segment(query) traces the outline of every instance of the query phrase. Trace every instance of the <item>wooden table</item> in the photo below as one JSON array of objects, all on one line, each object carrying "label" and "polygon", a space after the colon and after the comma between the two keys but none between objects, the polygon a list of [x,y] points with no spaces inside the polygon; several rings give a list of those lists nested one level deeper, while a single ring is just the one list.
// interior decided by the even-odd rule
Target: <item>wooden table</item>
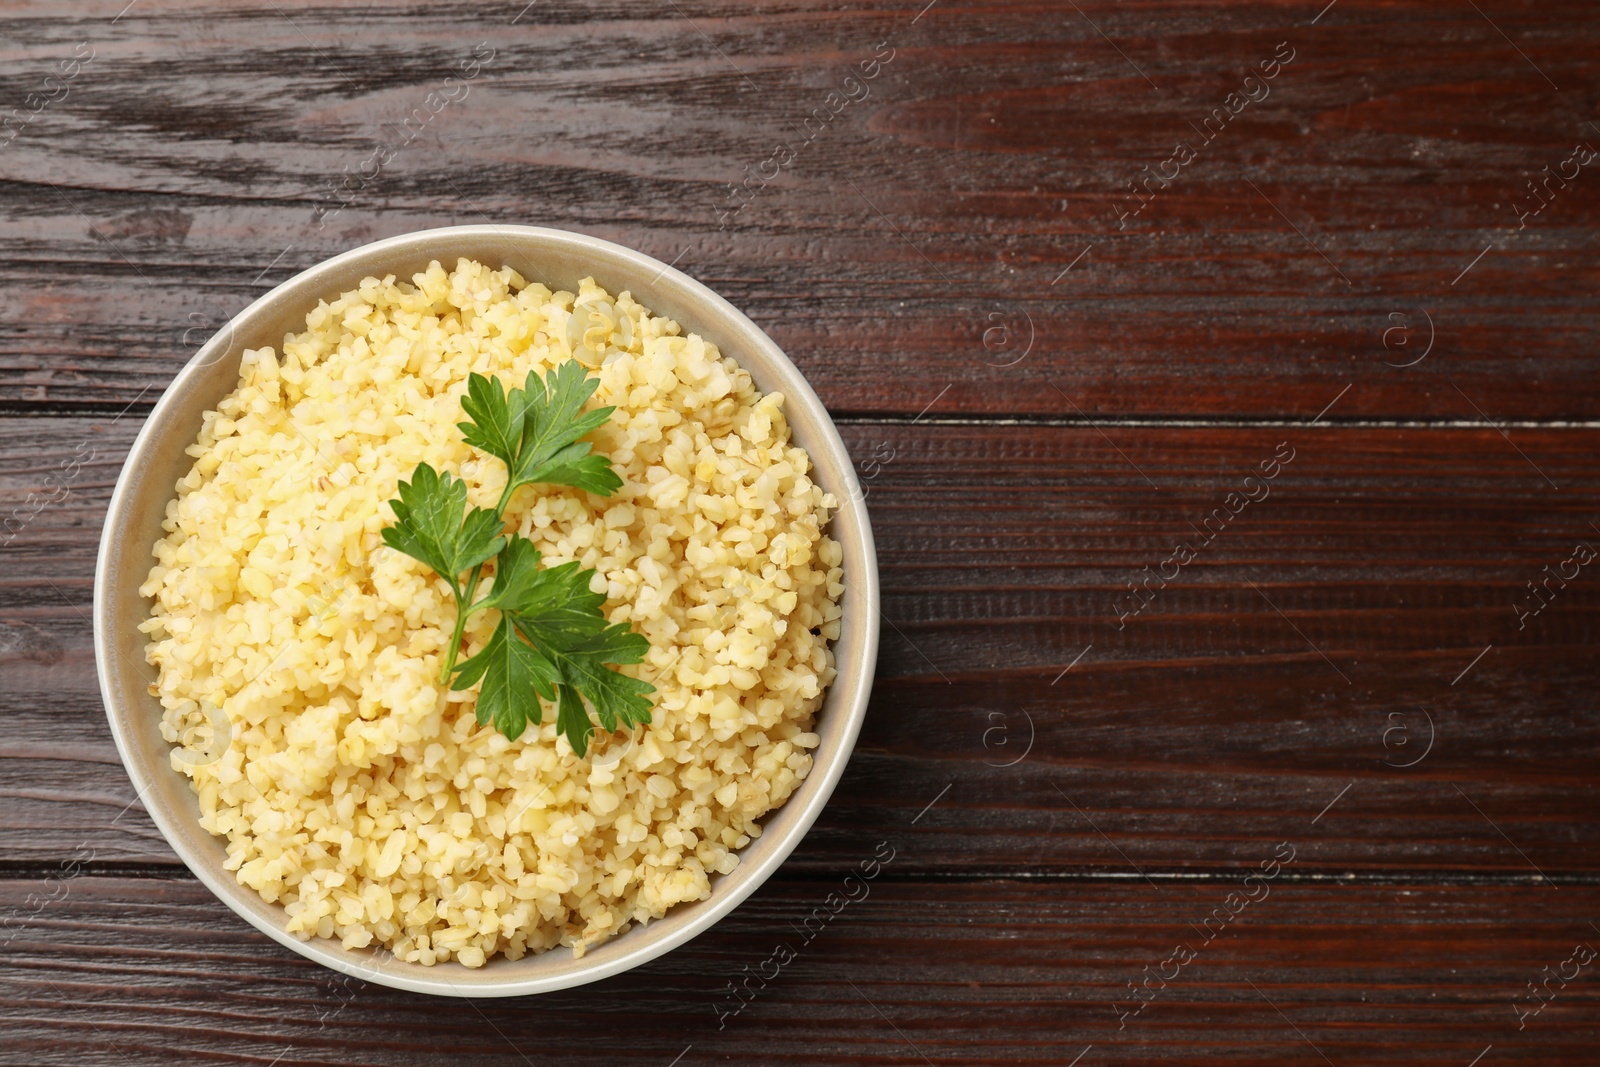
[{"label": "wooden table", "polygon": [[[1600,544],[1600,177],[1594,164],[1600,11],[1582,0],[1246,0],[981,4],[665,3],[204,3],[7,0],[0,12],[5,147],[0,150],[0,492],[7,522],[0,566],[0,1064],[1080,1064],[1593,1064],[1599,1061],[1600,843],[1599,568],[1580,559]],[[108,735],[94,678],[88,615],[98,526],[128,444],[167,381],[218,324],[295,271],[370,239],[483,219],[570,227],[637,247],[700,278],[752,315],[812,379],[860,461],[880,551],[887,626],[869,721],[836,798],[782,873],[712,932],[646,967],[589,987],[528,1001],[443,1002],[341,979],[255,934],[186,873],[136,803]],[[825,902],[884,841],[894,854],[867,896],[832,913]],[[729,984],[756,973],[781,943],[798,954],[736,1014]]]}]

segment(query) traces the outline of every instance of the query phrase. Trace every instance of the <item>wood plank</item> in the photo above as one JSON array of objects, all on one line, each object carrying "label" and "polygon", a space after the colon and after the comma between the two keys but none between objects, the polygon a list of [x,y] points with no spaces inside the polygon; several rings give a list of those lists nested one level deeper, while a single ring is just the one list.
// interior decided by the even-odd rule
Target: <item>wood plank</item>
[{"label": "wood plank", "polygon": [[[1336,416],[1475,418],[1593,419],[1600,411],[1600,316],[1592,299],[1599,204],[1584,170],[1523,226],[1528,180],[1595,135],[1581,87],[1596,81],[1600,23],[1582,0],[1445,5],[1345,0],[1313,23],[1299,5],[1194,3],[987,6],[793,3],[755,7],[715,0],[645,13],[626,5],[450,5],[330,3],[236,8],[143,2],[116,20],[117,0],[65,19],[48,0],[23,0],[0,15],[0,58],[20,99],[86,42],[95,56],[0,154],[0,406],[12,411],[113,410],[156,395],[204,335],[289,273],[363,242],[420,228],[478,221],[551,223],[615,239],[677,264],[731,298],[788,350],[836,412],[916,414],[938,394],[941,413],[1311,415],[1354,381]],[[1157,170],[1283,41],[1295,57],[1136,218],[1127,184]],[[333,190],[367,161],[484,41],[496,51],[474,79],[341,208]],[[802,124],[881,43],[892,57],[813,138]],[[764,165],[783,139],[796,158],[724,227],[730,185]]]},{"label": "wood plank", "polygon": [[[1585,429],[1514,431],[1307,426],[1227,429],[937,426],[847,425],[843,431],[863,470],[879,546],[887,624],[869,721],[839,791],[793,863],[817,871],[868,848],[881,825],[911,826],[905,870],[982,873],[1055,870],[1209,869],[1233,864],[1318,821],[1326,842],[1313,861],[1331,871],[1390,869],[1541,874],[1563,881],[1600,870],[1600,812],[1593,769],[1600,742],[1595,703],[1600,596],[1587,569],[1520,631],[1514,605],[1545,566],[1560,566],[1579,541],[1600,545],[1591,503],[1600,491],[1600,433]],[[119,420],[0,420],[0,502],[8,511],[86,440],[95,451],[66,498],[42,510],[7,549],[0,581],[0,705],[8,728],[0,739],[0,856],[50,863],[82,844],[104,861],[174,862],[133,798],[106,731],[93,672],[88,612],[99,519],[136,420]],[[1293,460],[1206,545],[1193,529],[1287,440]],[[1158,568],[1182,538],[1201,546],[1197,557],[1138,614],[1119,620],[1117,603],[1146,566]]]},{"label": "wood plank", "polygon": [[[0,972],[0,1016],[7,1034],[3,1061],[120,1065],[216,1062],[268,1064],[521,1064],[577,1061],[602,1065],[1021,1063],[1099,1065],[1212,1062],[1224,1066],[1296,1063],[1467,1064],[1492,1046],[1483,1064],[1587,1064],[1600,1055],[1600,987],[1591,962],[1563,987],[1577,945],[1600,948],[1591,919],[1600,905],[1600,888],[1296,883],[1291,864],[1271,882],[1240,882],[1272,849],[1225,877],[1199,882],[905,882],[893,874],[909,842],[865,895],[826,921],[813,917],[842,878],[776,879],[711,931],[655,962],[592,986],[530,1000],[461,1002],[392,991],[321,970],[247,927],[193,881],[81,877],[65,882],[0,881],[0,912],[18,917]],[[1548,976],[1552,999],[1518,1031],[1519,1014],[1536,1005],[1526,987]],[[748,975],[752,999],[736,1014],[728,985]],[[1143,1009],[1130,992],[1151,975]],[[1223,903],[1240,891],[1258,895],[1253,904]],[[1192,955],[1181,967],[1171,962],[1180,944]],[[1301,855],[1317,847],[1301,835]]]}]

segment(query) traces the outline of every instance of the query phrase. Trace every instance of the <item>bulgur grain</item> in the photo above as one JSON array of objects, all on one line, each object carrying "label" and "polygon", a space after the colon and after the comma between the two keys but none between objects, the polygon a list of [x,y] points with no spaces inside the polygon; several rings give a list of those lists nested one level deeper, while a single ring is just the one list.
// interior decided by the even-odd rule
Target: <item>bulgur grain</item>
[{"label": "bulgur grain", "polygon": [[[463,258],[451,272],[436,262],[407,282],[375,277],[307,314],[307,331],[244,354],[238,388],[208,413],[168,512],[144,594],[154,599],[146,656],[157,668],[167,741],[194,736],[220,707],[233,732],[219,761],[172,760],[192,777],[206,830],[227,837],[228,864],[242,882],[285,907],[287,928],[300,937],[337,938],[350,949],[381,943],[405,960],[470,966],[568,944],[575,953],[710,892],[710,876],[731,871],[763,815],[784,802],[810,770],[814,715],[834,672],[829,642],[838,634],[842,550],[823,530],[835,501],[810,480],[807,453],[790,443],[780,395],[758,393],[747,373],[705,340],[586,279],[574,295]],[[586,760],[556,734],[553,711],[515,743],[475,721],[475,692],[449,693],[436,683],[455,610],[443,579],[379,541],[397,485],[421,460],[461,475],[474,505],[494,506],[506,469],[461,441],[459,397],[474,370],[516,385],[573,357],[601,379],[594,403],[618,408],[593,439],[626,483],[611,499],[551,485],[520,489],[505,515],[554,565],[574,559],[595,570],[611,622],[629,622],[652,646],[634,673],[657,686],[654,721],[629,737],[598,735]],[[492,623],[481,612],[468,624],[469,655],[487,641]]]}]

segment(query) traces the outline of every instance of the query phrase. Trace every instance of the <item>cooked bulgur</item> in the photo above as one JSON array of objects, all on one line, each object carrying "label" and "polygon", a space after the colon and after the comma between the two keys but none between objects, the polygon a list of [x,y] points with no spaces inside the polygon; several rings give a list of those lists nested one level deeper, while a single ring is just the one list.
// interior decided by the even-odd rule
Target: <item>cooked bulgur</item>
[{"label": "cooked bulgur", "polygon": [[[761,395],[746,372],[702,338],[585,278],[574,295],[463,258],[451,272],[436,262],[408,282],[374,278],[308,313],[305,332],[243,355],[239,386],[206,415],[142,591],[155,602],[145,629],[169,742],[192,740],[221,709],[232,736],[214,740],[214,763],[174,754],[174,768],[192,776],[206,830],[227,837],[228,866],[267,900],[284,902],[287,928],[300,937],[339,938],[346,947],[386,946],[404,960],[481,965],[496,952],[514,958],[564,943],[577,952],[708,893],[711,874],[731,872],[763,815],[784,802],[810,770],[813,718],[834,672],[829,642],[838,635],[841,547],[823,531],[834,500],[810,480],[807,453],[791,444],[779,394]],[[397,485],[422,460],[466,480],[471,504],[493,507],[507,469],[462,442],[460,395],[474,370],[516,385],[573,357],[601,380],[593,403],[617,408],[593,439],[625,482],[610,499],[547,484],[520,489],[506,510],[508,525],[535,542],[548,566],[576,559],[594,570],[610,621],[630,623],[652,646],[643,664],[623,669],[657,686],[653,722],[630,735],[597,735],[587,760],[556,735],[553,708],[516,743],[475,721],[475,691],[450,693],[437,682],[456,611],[445,582],[424,565],[380,543]],[[483,611],[468,623],[468,655],[483,647],[494,625]]]}]

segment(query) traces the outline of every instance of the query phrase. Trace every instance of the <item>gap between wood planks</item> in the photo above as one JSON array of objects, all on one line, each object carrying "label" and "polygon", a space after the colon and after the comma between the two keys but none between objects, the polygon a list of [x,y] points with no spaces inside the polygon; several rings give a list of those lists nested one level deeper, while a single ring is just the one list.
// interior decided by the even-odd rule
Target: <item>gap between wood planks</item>
[{"label": "gap between wood planks", "polygon": [[[1527,419],[1486,422],[1481,419],[1435,418],[1400,419],[1364,417],[1305,417],[1112,415],[1091,417],[976,413],[958,416],[916,416],[900,413],[868,413],[842,411],[831,413],[837,425],[856,426],[891,425],[1070,428],[1077,427],[1122,427],[1190,429],[1264,429],[1268,428],[1331,429],[1480,429],[1589,430],[1600,429],[1600,420]],[[127,413],[137,418],[148,417],[157,400],[131,405],[125,402],[34,402],[0,399],[0,419],[90,418]]]},{"label": "gap between wood planks", "polygon": [[[1489,886],[1510,888],[1548,886],[1586,887],[1600,885],[1600,872],[1556,872],[1545,877],[1522,870],[1476,871],[1441,868],[1425,868],[1413,870],[1379,869],[1285,870],[1277,877],[1280,883],[1303,885],[1413,885],[1444,888]],[[1097,883],[1148,880],[1159,885],[1234,883],[1247,868],[1209,867],[1188,869],[1128,871],[1088,868],[1072,870],[1036,870],[1024,868],[999,868],[965,871],[883,871],[880,881],[911,883],[943,882],[970,883],[1001,881],[1077,883]],[[77,877],[137,880],[196,881],[192,873],[178,863],[80,863]],[[40,881],[60,877],[62,864],[32,861],[0,862],[0,881]],[[781,871],[782,880],[800,883],[831,883],[837,879],[837,871],[805,868]]]}]

